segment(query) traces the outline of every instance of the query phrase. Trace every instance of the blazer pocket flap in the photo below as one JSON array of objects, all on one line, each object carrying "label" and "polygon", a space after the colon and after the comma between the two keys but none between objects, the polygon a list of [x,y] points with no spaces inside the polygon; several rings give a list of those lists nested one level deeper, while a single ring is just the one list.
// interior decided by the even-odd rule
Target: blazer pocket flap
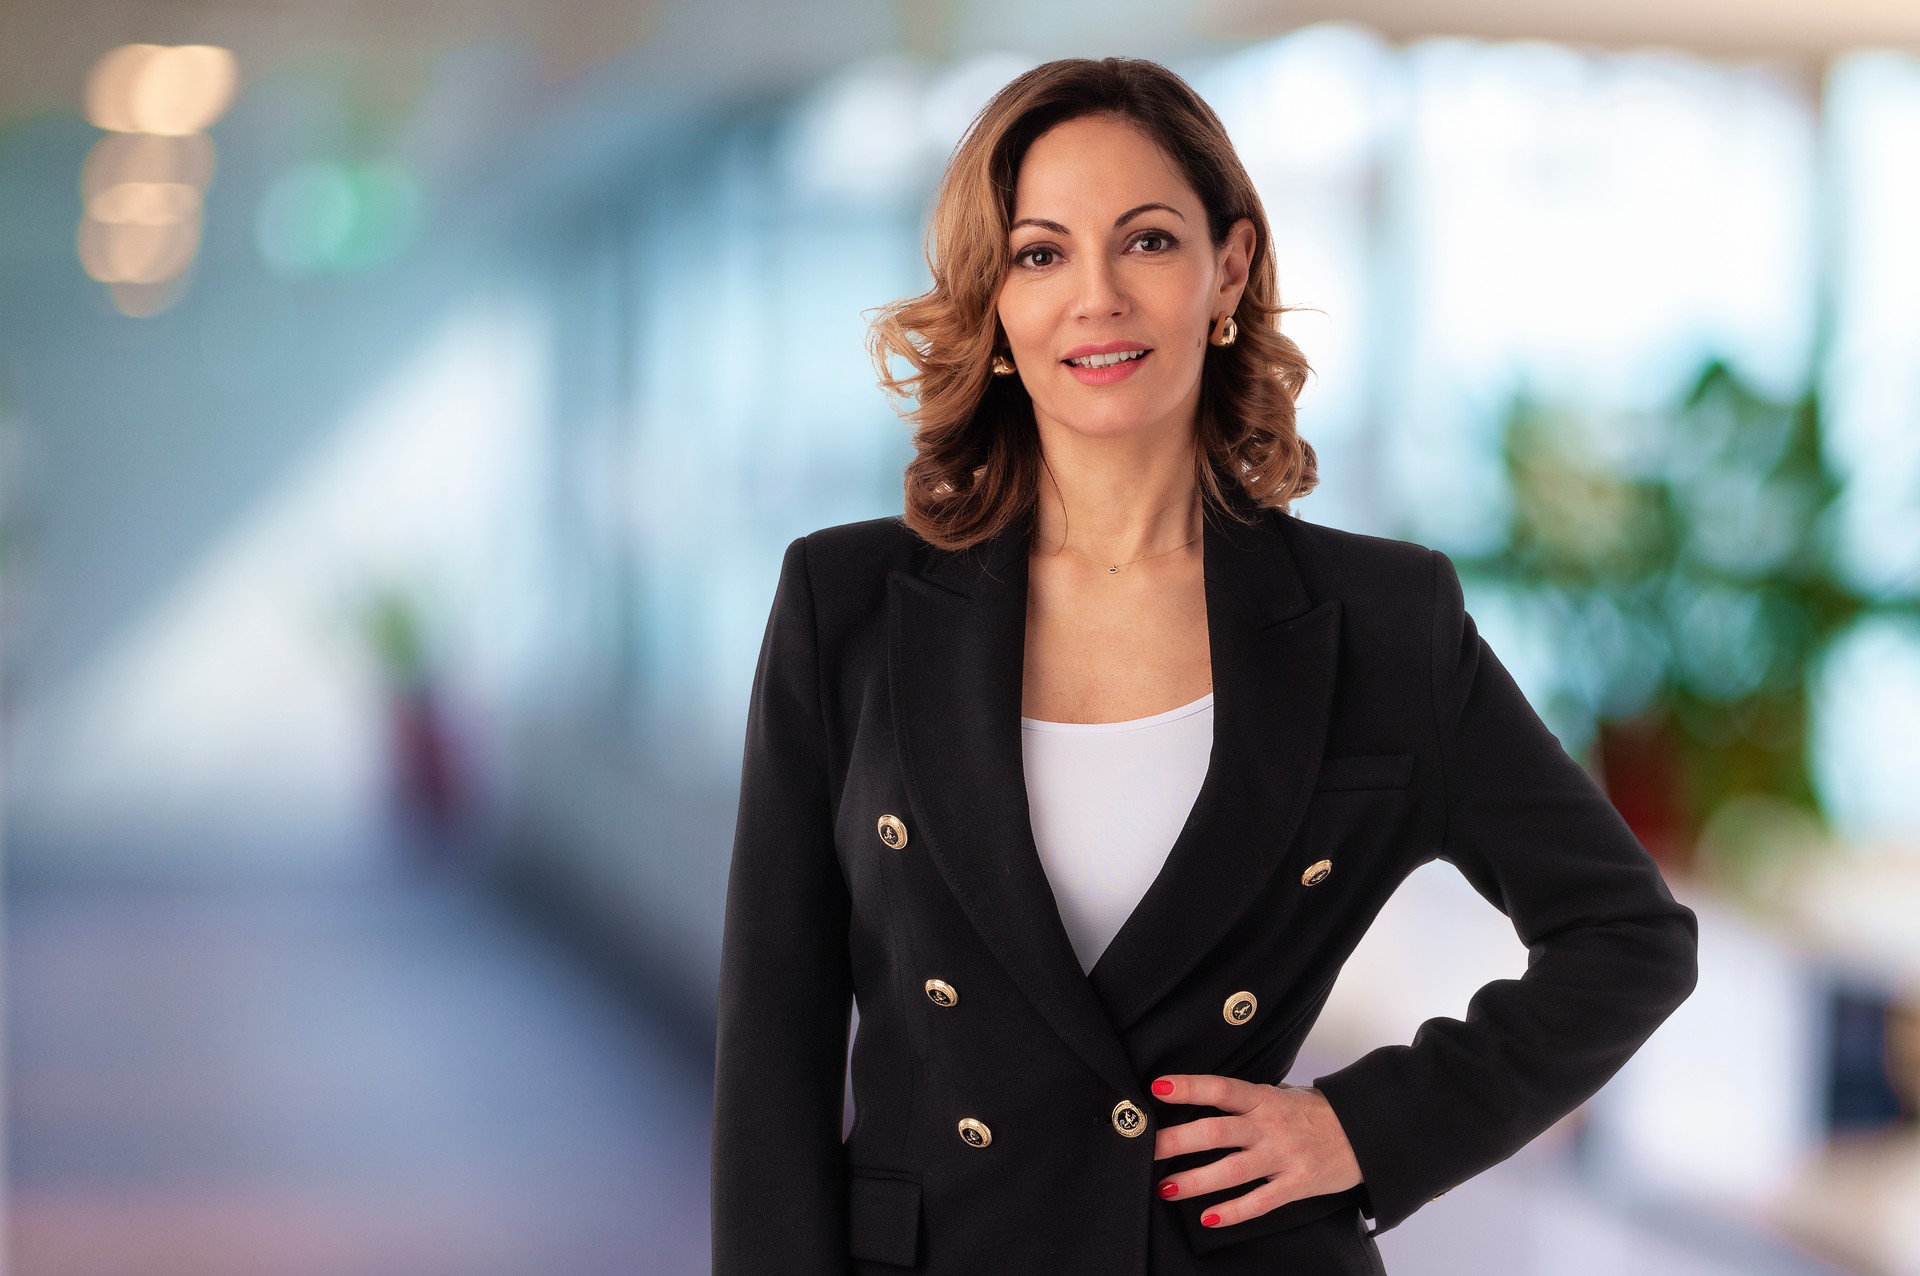
[{"label": "blazer pocket flap", "polygon": [[851,1257],[908,1267],[917,1264],[922,1185],[915,1180],[854,1171],[849,1180],[849,1219],[850,1253]]},{"label": "blazer pocket flap", "polygon": [[1315,791],[1390,788],[1405,788],[1411,781],[1415,756],[1410,752],[1322,757],[1315,785]]},{"label": "blazer pocket flap", "polygon": [[1178,1206],[1190,1246],[1199,1255],[1240,1242],[1291,1229],[1341,1211],[1359,1212],[1361,1187],[1303,1198],[1283,1204],[1268,1212],[1236,1223],[1215,1227],[1203,1226],[1200,1218],[1215,1206],[1253,1190],[1254,1184],[1242,1183],[1225,1190],[1195,1198]]}]

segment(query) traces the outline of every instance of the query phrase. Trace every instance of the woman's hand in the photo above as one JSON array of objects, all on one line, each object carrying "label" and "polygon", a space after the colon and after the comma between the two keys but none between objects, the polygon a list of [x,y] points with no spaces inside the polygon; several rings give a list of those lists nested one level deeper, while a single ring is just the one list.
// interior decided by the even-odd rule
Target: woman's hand
[{"label": "woman's hand", "polygon": [[1265,1084],[1211,1074],[1172,1074],[1154,1081],[1153,1092],[1171,1103],[1209,1105],[1228,1113],[1160,1128],[1155,1135],[1154,1160],[1214,1148],[1238,1149],[1225,1156],[1169,1177],[1158,1186],[1161,1197],[1179,1200],[1267,1177],[1271,1180],[1210,1210],[1201,1220],[1206,1226],[1225,1226],[1252,1218],[1293,1200],[1347,1189],[1362,1182],[1362,1174],[1346,1136],[1330,1104],[1315,1087]]}]

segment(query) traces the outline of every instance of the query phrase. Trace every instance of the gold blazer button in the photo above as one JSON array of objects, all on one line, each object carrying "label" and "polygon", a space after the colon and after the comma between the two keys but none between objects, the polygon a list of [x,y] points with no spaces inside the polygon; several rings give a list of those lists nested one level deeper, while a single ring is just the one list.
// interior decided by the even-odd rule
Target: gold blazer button
[{"label": "gold blazer button", "polygon": [[957,990],[950,984],[937,978],[928,978],[924,985],[927,997],[936,1004],[945,1007],[950,1007],[957,1004],[958,998]]},{"label": "gold blazer button", "polygon": [[878,833],[882,841],[892,849],[902,849],[908,842],[908,832],[904,823],[893,813],[885,813],[878,820]]},{"label": "gold blazer button", "polygon": [[1251,991],[1240,991],[1230,995],[1223,1006],[1223,1017],[1229,1024],[1238,1025],[1244,1024],[1251,1019],[1257,1008],[1257,999]]},{"label": "gold blazer button", "polygon": [[992,1136],[987,1124],[971,1117],[961,1119],[958,1123],[958,1132],[963,1141],[976,1148],[984,1148],[991,1142]]},{"label": "gold blazer button", "polygon": [[1144,1132],[1146,1126],[1145,1113],[1129,1100],[1123,1099],[1112,1110],[1111,1118],[1114,1128],[1125,1137],[1136,1137]]},{"label": "gold blazer button", "polygon": [[1308,867],[1302,875],[1301,880],[1303,884],[1309,885],[1317,884],[1328,876],[1331,870],[1331,861],[1327,859],[1321,859]]}]

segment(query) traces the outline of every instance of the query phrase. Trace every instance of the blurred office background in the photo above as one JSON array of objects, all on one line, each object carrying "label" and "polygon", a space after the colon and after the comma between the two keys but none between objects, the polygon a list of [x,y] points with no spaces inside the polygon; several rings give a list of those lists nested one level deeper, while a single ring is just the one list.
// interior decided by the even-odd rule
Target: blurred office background
[{"label": "blurred office background", "polygon": [[[1380,1239],[1395,1274],[1920,1274],[1920,9],[1873,0],[1694,4],[1215,0],[1162,4],[611,2],[370,7],[15,1],[0,11],[0,704],[4,722],[6,1258],[16,1276],[705,1272],[712,1003],[746,697],[782,547],[813,527],[897,512],[908,439],[865,359],[863,311],[923,286],[922,230],[938,170],[974,110],[1013,74],[1049,56],[1136,53],[1172,64],[1219,109],[1264,193],[1292,330],[1316,366],[1299,413],[1324,475],[1304,518],[1438,546],[1456,559],[1480,626],[1567,746],[1599,775],[1702,924],[1699,990],[1605,1089],[1537,1142]],[[1297,1083],[1464,1006],[1475,986],[1526,968],[1512,927],[1439,862],[1409,879],[1354,959],[1291,1077]]]}]

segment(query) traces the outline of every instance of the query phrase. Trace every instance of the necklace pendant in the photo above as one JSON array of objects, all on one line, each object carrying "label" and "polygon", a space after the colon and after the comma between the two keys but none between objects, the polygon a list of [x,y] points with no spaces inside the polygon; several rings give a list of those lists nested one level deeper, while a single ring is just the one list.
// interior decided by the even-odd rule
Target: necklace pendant
[{"label": "necklace pendant", "polygon": [[1119,565],[1110,565],[1107,569],[1108,574],[1116,574],[1120,569]]}]

